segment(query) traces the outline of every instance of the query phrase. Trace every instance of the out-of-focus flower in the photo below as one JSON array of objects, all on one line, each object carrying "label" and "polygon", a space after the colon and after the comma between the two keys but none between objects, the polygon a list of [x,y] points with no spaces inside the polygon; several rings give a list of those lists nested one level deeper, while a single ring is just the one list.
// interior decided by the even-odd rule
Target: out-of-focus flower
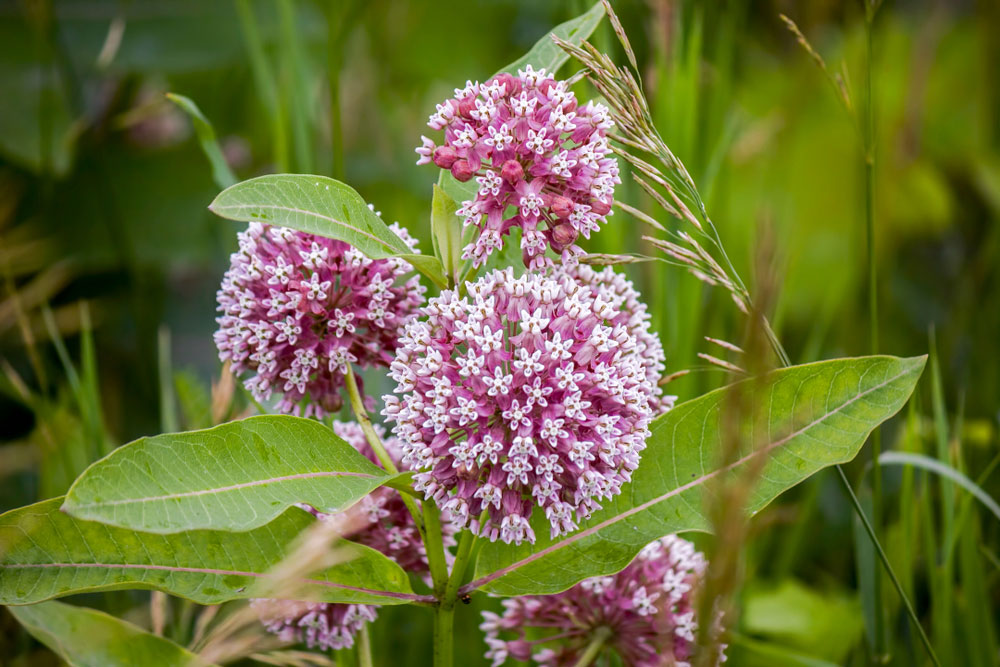
[{"label": "out-of-focus flower", "polygon": [[468,297],[460,298],[456,291],[445,291],[421,310],[427,320],[413,320],[405,327],[391,372],[398,396],[386,396],[384,413],[402,444],[404,464],[416,471],[415,487],[443,508],[457,528],[471,524],[471,529],[490,539],[517,543],[536,539],[529,520],[536,505],[546,514],[552,537],[577,529],[577,523],[599,508],[598,499],[615,497],[638,465],[652,413],[651,398],[657,390],[648,378],[639,344],[625,322],[615,322],[622,312],[593,289],[564,274],[547,275],[528,273],[516,279],[510,270],[495,271],[468,286]]},{"label": "out-of-focus flower", "polygon": [[323,650],[337,650],[353,646],[356,634],[369,622],[374,621],[377,616],[376,607],[362,604],[334,604],[283,600],[261,599],[251,602],[266,629],[275,634],[283,641],[305,643],[307,647]]},{"label": "out-of-focus flower", "polygon": [[440,146],[423,136],[417,164],[433,163],[450,171],[459,182],[475,178],[479,188],[474,199],[464,201],[459,211],[467,225],[475,225],[480,233],[464,250],[464,258],[472,260],[475,267],[483,264],[491,253],[504,246],[504,238],[512,227],[521,227],[521,247],[525,266],[538,269],[550,263],[544,254],[549,246],[569,264],[582,252],[575,242],[580,235],[589,238],[611,212],[614,189],[620,182],[617,160],[612,156],[606,133],[613,124],[604,105],[589,102],[581,107],[566,84],[528,66],[516,76],[504,72],[483,84],[469,82],[439,106],[427,124],[434,130],[444,130],[444,143]]},{"label": "out-of-focus flower", "polygon": [[[626,667],[689,667],[698,626],[693,598],[707,563],[691,543],[675,536],[668,536],[646,546],[631,564],[616,575],[588,579],[564,592],[552,595],[515,597],[503,601],[504,611],[501,615],[485,611],[481,628],[486,632],[487,656],[496,667],[511,658],[551,667],[575,665],[592,641],[603,641],[602,646],[617,653]],[[718,662],[725,662],[725,653],[720,653]],[[505,640],[501,634],[515,637]]]},{"label": "out-of-focus flower", "polygon": [[[219,328],[214,337],[222,361],[231,361],[233,373],[253,372],[244,382],[257,400],[268,400],[274,391],[283,394],[277,408],[282,412],[321,417],[342,407],[341,392],[348,363],[364,367],[388,365],[392,361],[399,330],[425,300],[418,276],[403,280],[413,267],[398,258],[371,260],[346,243],[280,227],[252,223],[239,236],[239,250],[231,256],[231,265],[218,292]],[[391,228],[415,251],[415,242],[405,230],[394,224]]]}]

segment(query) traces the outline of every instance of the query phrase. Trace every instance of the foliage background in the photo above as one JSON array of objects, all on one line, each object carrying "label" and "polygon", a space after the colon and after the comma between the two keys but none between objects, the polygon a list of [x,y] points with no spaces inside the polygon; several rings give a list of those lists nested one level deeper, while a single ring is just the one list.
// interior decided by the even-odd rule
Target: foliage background
[{"label": "foliage background", "polygon": [[[186,117],[163,97],[169,91],[192,97],[215,126],[227,157],[241,178],[276,171],[320,172],[348,182],[384,213],[429,240],[430,187],[437,170],[412,166],[427,114],[467,78],[481,80],[522,54],[553,25],[587,9],[586,2],[341,0],[191,1],[0,1],[0,389],[0,511],[62,493],[86,464],[118,442],[206,419],[209,382],[220,372],[212,343],[214,296],[238,228],[206,211],[217,189]],[[795,20],[835,71],[844,63],[856,101],[863,98],[863,8],[860,2],[622,0],[615,3],[638,54],[655,119],[667,142],[688,167],[741,275],[750,276],[759,249],[774,247],[780,284],[774,322],[795,363],[869,352],[861,154],[856,132],[825,79],[777,17],[782,11]],[[941,373],[926,375],[910,413],[885,430],[886,447],[933,454],[964,470],[996,498],[1000,377],[1000,69],[1000,6],[988,0],[951,2],[889,2],[876,16],[874,68],[877,112],[876,227],[881,351],[904,356],[932,351]],[[865,662],[866,556],[855,552],[850,508],[829,471],[787,494],[759,517],[745,552],[746,577],[734,664],[777,664],[759,643],[837,664]],[[997,519],[931,478],[893,468],[886,471],[886,544],[945,664],[994,664],[1000,595]],[[696,369],[669,387],[683,399],[719,385],[725,376],[697,359],[696,352],[720,353],[700,336],[739,340],[739,322],[727,297],[660,261],[628,267],[648,303],[668,356],[668,370]],[[393,608],[375,629],[381,664],[417,664],[429,653],[430,613]],[[640,225],[619,212],[587,248],[593,252],[644,252]],[[0,655],[25,665],[53,659],[0,611]],[[145,595],[114,593],[80,600],[143,621]],[[918,664],[923,658],[901,615],[890,624],[896,664]],[[482,651],[472,610],[459,614],[459,654],[472,665]],[[600,27],[594,43],[623,59],[609,26]],[[848,471],[864,493],[865,454]],[[618,196],[645,204],[636,188],[627,182]]]}]

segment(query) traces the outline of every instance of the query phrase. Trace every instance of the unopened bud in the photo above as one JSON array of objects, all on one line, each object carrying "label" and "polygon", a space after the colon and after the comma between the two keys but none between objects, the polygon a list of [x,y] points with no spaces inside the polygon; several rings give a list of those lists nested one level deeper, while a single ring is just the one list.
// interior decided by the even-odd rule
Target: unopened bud
[{"label": "unopened bud", "polygon": [[591,202],[591,211],[596,214],[602,216],[607,214],[611,209],[611,205],[601,200],[596,199]]},{"label": "unopened bud", "polygon": [[471,113],[475,108],[476,95],[470,95],[460,101],[458,107],[458,112],[460,116],[467,118],[471,118]]},{"label": "unopened bud", "polygon": [[475,173],[468,161],[464,159],[458,159],[451,165],[451,173],[455,179],[461,182],[466,182],[470,180]]},{"label": "unopened bud", "polygon": [[509,184],[513,186],[523,178],[524,172],[522,165],[517,161],[512,159],[504,162],[501,168],[501,177]]},{"label": "unopened bud", "polygon": [[450,146],[440,146],[433,152],[433,161],[438,167],[449,170],[458,158],[457,154],[454,148]]},{"label": "unopened bud", "polygon": [[566,247],[574,243],[578,236],[577,230],[569,223],[563,222],[554,226],[551,233],[553,249],[559,252]]},{"label": "unopened bud", "polygon": [[551,211],[559,218],[564,219],[569,217],[574,208],[574,202],[570,199],[561,195],[554,195],[551,199]]}]

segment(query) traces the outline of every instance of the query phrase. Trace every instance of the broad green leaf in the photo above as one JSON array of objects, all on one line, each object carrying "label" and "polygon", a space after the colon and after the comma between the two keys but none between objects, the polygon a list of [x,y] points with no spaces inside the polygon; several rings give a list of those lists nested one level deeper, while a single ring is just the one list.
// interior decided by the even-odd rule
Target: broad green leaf
[{"label": "broad green leaf", "polygon": [[778,495],[824,467],[852,460],[875,427],[896,413],[908,399],[925,364],[926,357],[906,359],[879,356],[814,363],[773,372],[764,391],[754,391],[750,398],[755,414],[766,415],[766,433],[754,432],[748,423],[745,441],[757,444],[754,452],[747,445],[736,462],[722,467],[715,463],[720,449],[720,423],[729,387],[720,389],[678,406],[655,421],[640,463],[629,484],[576,532],[553,542],[550,538],[547,522],[539,511],[532,519],[538,543],[519,547],[497,543],[485,544],[477,561],[475,579],[462,590],[480,588],[498,595],[545,594],[562,591],[585,578],[620,571],[647,543],[670,533],[711,528],[703,503],[707,482],[745,467],[756,456],[768,456],[746,509],[755,514]]},{"label": "broad green leaf", "polygon": [[209,207],[216,214],[227,219],[241,221],[253,221],[282,226],[348,243],[372,259],[403,257],[417,269],[439,284],[443,281],[443,271],[436,258],[414,255],[410,249],[368,206],[362,197],[351,187],[339,181],[323,176],[295,174],[276,174],[258,177],[235,184],[219,194]]},{"label": "broad green leaf", "polygon": [[[316,520],[305,511],[293,507],[267,525],[248,532],[194,531],[164,535],[138,532],[74,518],[59,510],[62,499],[55,498],[0,515],[0,604],[13,605],[30,604],[65,595],[102,590],[156,589],[204,604],[254,597],[254,584],[266,580],[272,570],[287,553],[288,544]],[[406,573],[391,560],[367,546],[348,544],[352,558],[301,580],[307,598],[330,602],[356,602],[376,604],[402,604],[415,600]]]},{"label": "broad green leaf", "polygon": [[165,667],[208,667],[212,664],[174,643],[125,621],[98,610],[52,601],[28,606],[12,607],[8,610],[33,636],[48,647],[71,667],[131,667],[137,665],[155,665]]},{"label": "broad green leaf", "polygon": [[[605,14],[602,4],[598,1],[591,9],[575,18],[560,24],[540,39],[536,43],[525,55],[497,71],[494,75],[506,72],[515,74],[529,64],[536,70],[543,68],[553,75],[569,60],[569,56],[552,41],[553,35],[578,46],[591,35],[600,23]],[[475,197],[477,188],[475,180],[460,182],[455,179],[448,170],[442,170],[437,183],[452,199],[459,203]]]},{"label": "broad green leaf", "polygon": [[446,275],[456,281],[462,266],[462,234],[463,226],[462,219],[457,215],[458,203],[436,184],[433,191],[431,222],[432,235],[435,241],[436,253],[444,266]]},{"label": "broad green leaf", "polygon": [[213,179],[218,187],[227,188],[237,182],[218,144],[214,128],[193,100],[179,94],[167,93],[166,97],[173,102],[189,115],[202,149],[212,168]]},{"label": "broad green leaf", "polygon": [[565,41],[578,46],[592,34],[604,17],[605,12],[601,2],[597,2],[586,12],[575,18],[558,25],[549,33],[545,35],[523,56],[500,70],[497,74],[504,72],[516,74],[519,69],[523,69],[530,64],[536,70],[543,68],[553,75],[569,60],[569,56],[553,42],[552,36],[557,36]]},{"label": "broad green leaf", "polygon": [[324,511],[335,512],[348,507],[391,478],[389,474],[374,465],[320,422],[296,417],[271,415],[252,417],[204,430],[142,438],[118,449],[88,468],[69,489],[63,510],[76,517],[149,532],[165,533],[197,529],[240,531],[264,525],[296,503],[306,503]]}]

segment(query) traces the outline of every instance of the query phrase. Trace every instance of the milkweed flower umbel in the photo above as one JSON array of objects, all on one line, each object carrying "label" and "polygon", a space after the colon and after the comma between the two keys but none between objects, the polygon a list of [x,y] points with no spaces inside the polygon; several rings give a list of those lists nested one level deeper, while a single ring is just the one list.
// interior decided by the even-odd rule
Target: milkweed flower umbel
[{"label": "milkweed flower umbel", "polygon": [[417,164],[435,163],[462,182],[475,178],[477,195],[463,202],[459,212],[467,224],[476,226],[480,234],[464,250],[463,257],[480,267],[492,252],[502,247],[511,228],[520,226],[522,256],[526,266],[539,269],[549,263],[544,254],[549,247],[566,262],[582,252],[575,242],[581,234],[585,239],[603,223],[611,211],[615,186],[621,182],[616,159],[612,156],[606,133],[613,125],[606,106],[590,102],[581,106],[566,84],[529,65],[516,76],[502,72],[484,84],[468,82],[464,88],[456,89],[454,98],[442,102],[429,120],[428,127],[444,131],[444,143],[438,146],[426,136],[416,152],[421,156]]},{"label": "milkweed flower umbel", "polygon": [[[691,543],[675,536],[668,536],[646,546],[631,564],[616,575],[588,579],[560,594],[511,598],[503,601],[504,613],[484,612],[481,628],[486,634],[487,656],[496,667],[510,658],[549,667],[575,665],[596,637],[605,649],[617,652],[625,667],[689,667],[698,626],[693,597],[705,570],[706,561]],[[725,662],[725,653],[720,653],[717,662]]]},{"label": "milkweed flower umbel", "polygon": [[536,539],[529,521],[536,506],[545,514],[552,537],[572,531],[599,506],[599,500],[616,496],[638,465],[652,413],[650,402],[656,387],[648,379],[636,338],[623,323],[614,322],[620,313],[604,298],[568,275],[528,273],[516,279],[509,269],[490,273],[468,287],[468,297],[460,298],[455,290],[444,292],[421,309],[427,320],[412,320],[405,328],[390,374],[397,383],[396,395],[385,396],[385,415],[401,442],[404,463],[416,471],[414,487],[436,502],[459,528],[467,526],[489,539],[517,543]]},{"label": "milkweed flower umbel", "polygon": [[[239,236],[239,250],[234,253],[217,296],[219,315],[215,340],[221,360],[231,362],[233,373],[253,373],[244,382],[257,400],[268,400],[274,391],[283,395],[276,407],[282,412],[321,417],[342,407],[340,392],[349,363],[364,367],[389,365],[394,355],[398,331],[424,301],[418,277],[404,278],[413,268],[405,261],[393,258],[372,260],[344,242],[279,227],[252,222]],[[414,241],[405,230],[394,224],[392,229],[416,252]]]}]

